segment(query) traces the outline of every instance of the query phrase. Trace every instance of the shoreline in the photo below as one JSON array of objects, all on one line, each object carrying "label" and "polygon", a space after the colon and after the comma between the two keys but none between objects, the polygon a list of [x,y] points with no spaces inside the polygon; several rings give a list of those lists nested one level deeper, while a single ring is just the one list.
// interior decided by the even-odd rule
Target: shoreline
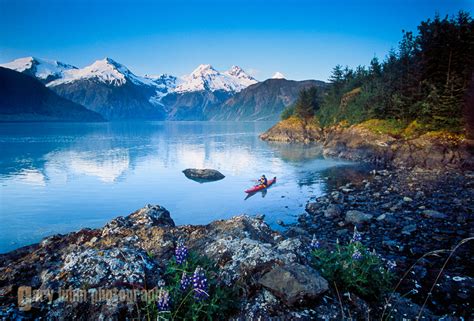
[{"label": "shoreline", "polygon": [[[52,286],[73,287],[110,287],[129,288],[125,284],[140,284],[149,286],[158,279],[166,259],[172,255],[173,246],[181,236],[187,240],[190,248],[214,259],[221,268],[220,278],[228,285],[243,278],[245,291],[241,308],[236,316],[245,317],[271,316],[300,319],[327,317],[334,319],[340,317],[337,298],[330,288],[319,300],[297,304],[285,302],[270,285],[262,286],[258,281],[277,266],[308,266],[309,246],[313,234],[325,245],[329,246],[338,240],[345,243],[351,236],[353,227],[357,227],[363,238],[362,242],[385,258],[397,262],[397,276],[406,270],[414,261],[431,250],[449,249],[461,240],[474,235],[474,206],[467,201],[474,198],[474,172],[454,173],[420,169],[415,171],[382,169],[372,171],[371,177],[364,179],[356,177],[349,183],[338,186],[330,193],[308,202],[305,214],[300,215],[296,223],[288,224],[283,232],[276,232],[263,222],[263,217],[238,216],[225,220],[218,220],[206,225],[187,225],[175,226],[169,212],[162,207],[149,205],[125,217],[118,217],[99,229],[85,229],[63,235],[53,235],[34,245],[26,246],[0,256],[4,263],[0,266],[1,316],[48,316],[52,311],[45,302],[38,303],[32,314],[19,311],[14,299],[17,285],[30,285],[39,289],[46,289]],[[464,315],[469,311],[469,301],[473,296],[474,276],[469,268],[474,262],[470,256],[473,246],[467,243],[454,256],[433,296],[434,303],[449,296],[449,306],[428,303],[425,316]],[[427,257],[417,269],[415,274],[400,287],[399,294],[415,290],[419,292],[402,299],[397,296],[398,304],[419,307],[443,259]],[[57,302],[52,304],[55,312],[66,317],[82,315],[84,306]],[[344,304],[356,317],[365,315],[364,307],[358,312],[353,299],[343,298]],[[380,304],[357,299],[359,304],[372,310],[374,316],[380,315]],[[371,217],[360,222],[348,220],[346,214],[351,211],[357,215],[370,213]],[[120,302],[106,309],[105,316],[113,316],[125,306]],[[109,270],[106,266],[127,264],[131,264],[129,269],[118,271]],[[88,315],[99,316],[92,306],[86,305]],[[446,196],[439,199],[430,196],[441,191]],[[405,313],[416,313],[412,310],[399,309]],[[463,186],[460,193],[455,187]],[[152,260],[147,253],[153,253]]]},{"label": "shoreline", "polygon": [[[215,221],[205,225],[176,225],[168,211],[159,205],[148,205],[125,217],[117,217],[101,228],[80,230],[62,235],[53,235],[36,244],[28,245],[0,255],[0,316],[7,318],[29,318],[59,316],[74,318],[85,314],[94,318],[114,318],[121,314],[133,319],[139,312],[136,305],[119,301],[118,292],[137,288],[155,289],[178,241],[184,239],[189,249],[212,259],[219,267],[218,279],[225,287],[239,284],[241,305],[233,318],[276,317],[298,319],[339,319],[350,312],[355,319],[364,319],[368,312],[373,319],[383,316],[384,302],[363,299],[353,294],[341,298],[331,285],[311,266],[311,246],[313,235],[323,247],[332,248],[339,242],[343,244],[349,242],[355,227],[362,237],[362,244],[385,260],[396,262],[395,274],[398,278],[415,263],[413,270],[394,292],[392,314],[393,318],[416,317],[434,281],[437,285],[422,314],[428,319],[436,319],[444,315],[468,317],[474,295],[474,276],[469,268],[474,265],[472,241],[464,245],[454,253],[438,281],[436,277],[446,257],[445,253],[433,257],[424,255],[432,251],[448,250],[474,236],[474,206],[468,201],[474,198],[474,171],[462,166],[465,156],[452,157],[446,162],[430,149],[429,154],[436,162],[417,164],[416,157],[403,158],[412,162],[394,162],[386,157],[394,142],[386,145],[387,137],[373,134],[356,127],[331,129],[309,142],[323,143],[323,156],[360,161],[364,160],[374,168],[368,176],[350,176],[332,183],[326,195],[316,198],[309,195],[304,214],[298,215],[295,223],[282,223],[283,230],[277,231],[264,222],[264,216],[241,215]],[[37,291],[58,291],[65,288],[95,290],[116,288],[113,301],[87,302],[68,302],[60,298],[32,302],[32,310],[22,311],[16,300],[20,286],[26,286]],[[302,295],[288,297],[281,288],[281,282],[290,282]],[[408,149],[408,155],[417,155],[418,150]],[[450,153],[449,149],[441,148],[441,154]],[[308,289],[307,283],[319,285]],[[295,277],[290,280],[286,279],[288,274]]]}]

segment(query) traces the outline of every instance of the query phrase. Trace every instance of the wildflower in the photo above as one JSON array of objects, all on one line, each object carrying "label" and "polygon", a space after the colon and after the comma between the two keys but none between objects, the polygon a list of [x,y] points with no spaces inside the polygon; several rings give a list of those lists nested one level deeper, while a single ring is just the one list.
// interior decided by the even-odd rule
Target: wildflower
[{"label": "wildflower", "polygon": [[183,272],[182,277],[180,282],[180,286],[181,290],[186,290],[190,286],[192,282],[192,278],[185,273],[187,272]]},{"label": "wildflower", "polygon": [[357,231],[357,227],[354,227],[354,231],[353,236],[351,242],[352,243],[357,242],[361,242],[362,238],[361,234]]},{"label": "wildflower", "polygon": [[183,241],[179,241],[175,250],[175,255],[177,264],[181,265],[181,264],[185,263],[188,256],[188,250],[185,246]]},{"label": "wildflower", "polygon": [[393,271],[396,267],[397,265],[395,261],[393,261],[389,260],[388,262],[387,260],[387,267],[389,271]]},{"label": "wildflower", "polygon": [[360,260],[362,257],[362,253],[357,249],[355,249],[352,255],[352,259],[356,260]]},{"label": "wildflower", "polygon": [[320,244],[319,239],[318,241],[313,233],[313,237],[312,240],[310,244],[311,249],[318,249],[320,248]]},{"label": "wildflower", "polygon": [[170,299],[169,292],[166,290],[160,289],[160,290],[157,302],[157,307],[159,311],[170,311]]},{"label": "wildflower", "polygon": [[205,275],[205,271],[200,267],[199,268],[198,266],[194,272],[192,280],[193,282],[193,288],[195,292],[195,298],[199,300],[205,299],[209,296],[207,292],[207,287],[208,287],[207,283],[207,279]]}]

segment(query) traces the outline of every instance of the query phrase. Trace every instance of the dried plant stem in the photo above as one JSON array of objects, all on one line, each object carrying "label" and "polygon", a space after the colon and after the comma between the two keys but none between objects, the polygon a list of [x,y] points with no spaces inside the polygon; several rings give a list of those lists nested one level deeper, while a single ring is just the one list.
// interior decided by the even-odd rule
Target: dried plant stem
[{"label": "dried plant stem", "polygon": [[418,315],[416,319],[419,320],[426,305],[429,298],[432,294],[432,292],[434,288],[446,267],[449,261],[457,249],[462,245],[472,240],[474,240],[474,237],[464,239],[454,247],[445,261],[432,286],[426,297]]}]

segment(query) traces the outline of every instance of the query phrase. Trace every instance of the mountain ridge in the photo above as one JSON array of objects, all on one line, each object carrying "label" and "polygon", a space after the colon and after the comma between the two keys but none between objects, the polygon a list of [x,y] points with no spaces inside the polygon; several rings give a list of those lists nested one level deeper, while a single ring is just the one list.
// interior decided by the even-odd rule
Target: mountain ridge
[{"label": "mountain ridge", "polygon": [[80,105],[61,97],[46,87],[37,79],[16,71],[6,68],[0,67],[0,121],[4,122],[7,121],[105,121],[99,114],[89,110]]},{"label": "mountain ridge", "polygon": [[[87,66],[80,68],[60,62],[31,57],[17,59],[3,65],[34,77],[45,83],[47,87],[63,97],[101,114],[105,118],[109,120],[143,119],[156,120],[277,120],[282,110],[296,99],[297,94],[301,88],[306,88],[310,84],[323,87],[324,82],[311,80],[305,81],[295,81],[284,79],[282,73],[277,73],[278,79],[270,79],[260,82],[244,71],[241,67],[234,65],[225,71],[219,71],[209,64],[201,64],[189,74],[181,77],[166,74],[138,76],[124,65],[108,57],[98,60]],[[39,73],[34,66],[39,66],[48,72]]]}]

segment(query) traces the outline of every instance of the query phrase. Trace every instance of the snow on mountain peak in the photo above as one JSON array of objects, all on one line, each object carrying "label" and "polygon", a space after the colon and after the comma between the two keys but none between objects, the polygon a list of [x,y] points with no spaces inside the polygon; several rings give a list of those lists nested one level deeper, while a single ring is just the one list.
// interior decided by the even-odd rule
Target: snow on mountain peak
[{"label": "snow on mountain peak", "polygon": [[257,83],[257,80],[245,72],[241,67],[234,65],[226,72],[225,73],[230,76],[239,79],[239,82],[246,87],[253,84]]},{"label": "snow on mountain peak", "polygon": [[272,79],[286,79],[284,75],[280,72],[277,71],[272,77]]},{"label": "snow on mountain peak", "polygon": [[182,77],[181,82],[175,89],[176,92],[189,92],[207,90],[213,91],[220,90],[235,92],[240,91],[248,86],[257,82],[257,81],[247,74],[238,66],[234,66],[228,71],[221,73],[208,64],[201,64],[189,75]]},{"label": "snow on mountain peak", "polygon": [[226,72],[230,75],[237,76],[238,76],[242,74],[246,74],[242,68],[238,66],[234,65]]},{"label": "snow on mountain peak", "polygon": [[30,56],[30,57],[19,58],[12,61],[4,64],[0,64],[0,66],[20,72],[26,73],[36,77],[43,80],[50,79],[56,79],[62,77],[63,73],[68,70],[76,69],[76,67],[57,61],[42,59]]},{"label": "snow on mountain peak", "polygon": [[103,59],[95,61],[94,63],[81,69],[69,70],[64,73],[63,77],[48,84],[48,86],[52,86],[52,87],[67,83],[71,83],[80,80],[93,80],[116,86],[123,86],[128,80],[135,84],[140,85],[140,84],[153,85],[151,80],[134,75],[128,68],[121,64],[110,58],[107,57]]}]

